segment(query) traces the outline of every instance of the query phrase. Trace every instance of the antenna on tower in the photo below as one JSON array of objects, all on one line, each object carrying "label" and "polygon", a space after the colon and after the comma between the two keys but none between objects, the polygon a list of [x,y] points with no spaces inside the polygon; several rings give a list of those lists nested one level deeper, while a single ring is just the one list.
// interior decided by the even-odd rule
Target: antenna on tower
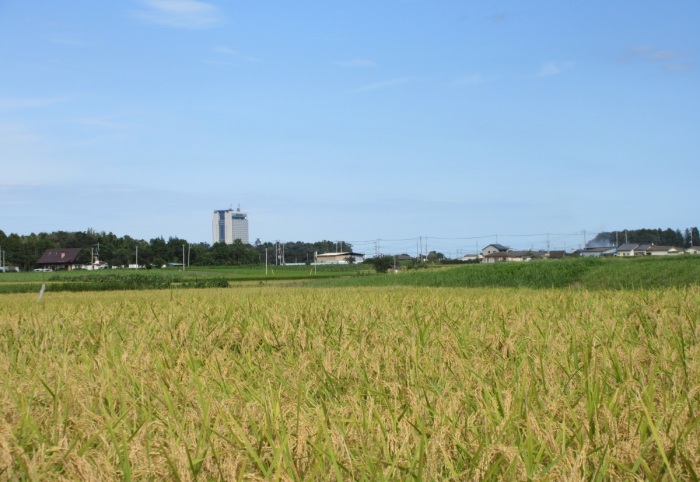
[{"label": "antenna on tower", "polygon": [[238,203],[237,207],[237,211],[240,212],[240,203]]}]

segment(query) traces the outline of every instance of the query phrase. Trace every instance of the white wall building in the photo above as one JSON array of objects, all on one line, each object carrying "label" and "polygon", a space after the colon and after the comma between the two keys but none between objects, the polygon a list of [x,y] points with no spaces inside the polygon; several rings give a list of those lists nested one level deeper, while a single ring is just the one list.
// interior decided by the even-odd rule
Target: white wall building
[{"label": "white wall building", "polygon": [[236,210],[220,210],[214,211],[212,223],[213,235],[213,243],[224,242],[227,244],[233,244],[234,240],[239,239],[245,244],[249,244],[248,220],[247,213],[243,212],[239,208]]}]

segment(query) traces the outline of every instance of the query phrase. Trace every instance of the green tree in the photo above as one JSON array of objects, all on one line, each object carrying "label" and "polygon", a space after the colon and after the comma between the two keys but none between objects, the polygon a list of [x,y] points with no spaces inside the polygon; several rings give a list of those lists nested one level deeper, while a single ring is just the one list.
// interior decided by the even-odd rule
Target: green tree
[{"label": "green tree", "polygon": [[374,266],[376,272],[381,273],[385,273],[394,266],[394,257],[387,255],[382,255],[378,256],[375,256],[364,261]]}]

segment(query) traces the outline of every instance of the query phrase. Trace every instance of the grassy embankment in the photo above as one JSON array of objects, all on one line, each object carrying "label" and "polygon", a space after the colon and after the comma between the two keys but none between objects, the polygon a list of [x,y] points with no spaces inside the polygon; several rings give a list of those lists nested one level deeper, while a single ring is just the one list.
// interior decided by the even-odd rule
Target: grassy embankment
[{"label": "grassy embankment", "polygon": [[256,288],[96,293],[48,293],[40,304],[29,294],[4,295],[0,304],[0,480],[80,479],[223,480],[399,479],[504,480],[697,480],[700,470],[700,286],[646,290],[383,288],[302,289]]}]

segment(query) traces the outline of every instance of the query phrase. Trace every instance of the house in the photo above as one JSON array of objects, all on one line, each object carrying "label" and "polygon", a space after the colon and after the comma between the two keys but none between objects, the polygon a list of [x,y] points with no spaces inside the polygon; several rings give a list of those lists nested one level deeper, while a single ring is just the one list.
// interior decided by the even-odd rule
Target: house
[{"label": "house", "polygon": [[484,263],[510,262],[520,262],[529,261],[533,258],[533,254],[528,251],[507,251],[503,252],[493,252],[489,254],[484,256]]},{"label": "house", "polygon": [[618,246],[616,256],[623,257],[628,257],[635,256],[635,251],[639,246],[639,244],[633,243],[628,243]]},{"label": "house", "polygon": [[509,251],[509,248],[506,247],[502,245],[495,243],[497,244],[489,244],[489,245],[482,249],[481,253],[483,257],[485,257],[493,253],[503,253]]},{"label": "house", "polygon": [[476,263],[481,261],[483,257],[481,253],[476,253],[474,254],[466,254],[462,256],[461,261],[468,262]]},{"label": "house", "polygon": [[546,259],[561,259],[565,257],[566,255],[566,251],[562,250],[553,250],[548,252],[545,256]]},{"label": "house", "polygon": [[664,246],[652,245],[647,251],[647,255],[655,256],[676,255],[681,254],[684,252],[682,248],[678,248],[671,246]]},{"label": "house", "polygon": [[578,251],[578,254],[583,257],[594,257],[611,256],[615,254],[617,250],[613,245],[608,247],[602,247],[586,248],[583,250]]},{"label": "house", "polygon": [[36,263],[39,269],[48,270],[72,270],[81,268],[81,264],[78,260],[81,250],[81,248],[51,248],[46,250]]},{"label": "house", "polygon": [[645,256],[649,254],[649,249],[654,245],[650,244],[640,244],[635,250],[635,256]]},{"label": "house", "polygon": [[700,254],[700,246],[692,246],[688,248],[685,251],[686,254]]},{"label": "house", "polygon": [[364,260],[364,254],[352,252],[332,252],[330,253],[316,254],[316,263],[321,264],[339,264],[358,263],[362,263]]}]

